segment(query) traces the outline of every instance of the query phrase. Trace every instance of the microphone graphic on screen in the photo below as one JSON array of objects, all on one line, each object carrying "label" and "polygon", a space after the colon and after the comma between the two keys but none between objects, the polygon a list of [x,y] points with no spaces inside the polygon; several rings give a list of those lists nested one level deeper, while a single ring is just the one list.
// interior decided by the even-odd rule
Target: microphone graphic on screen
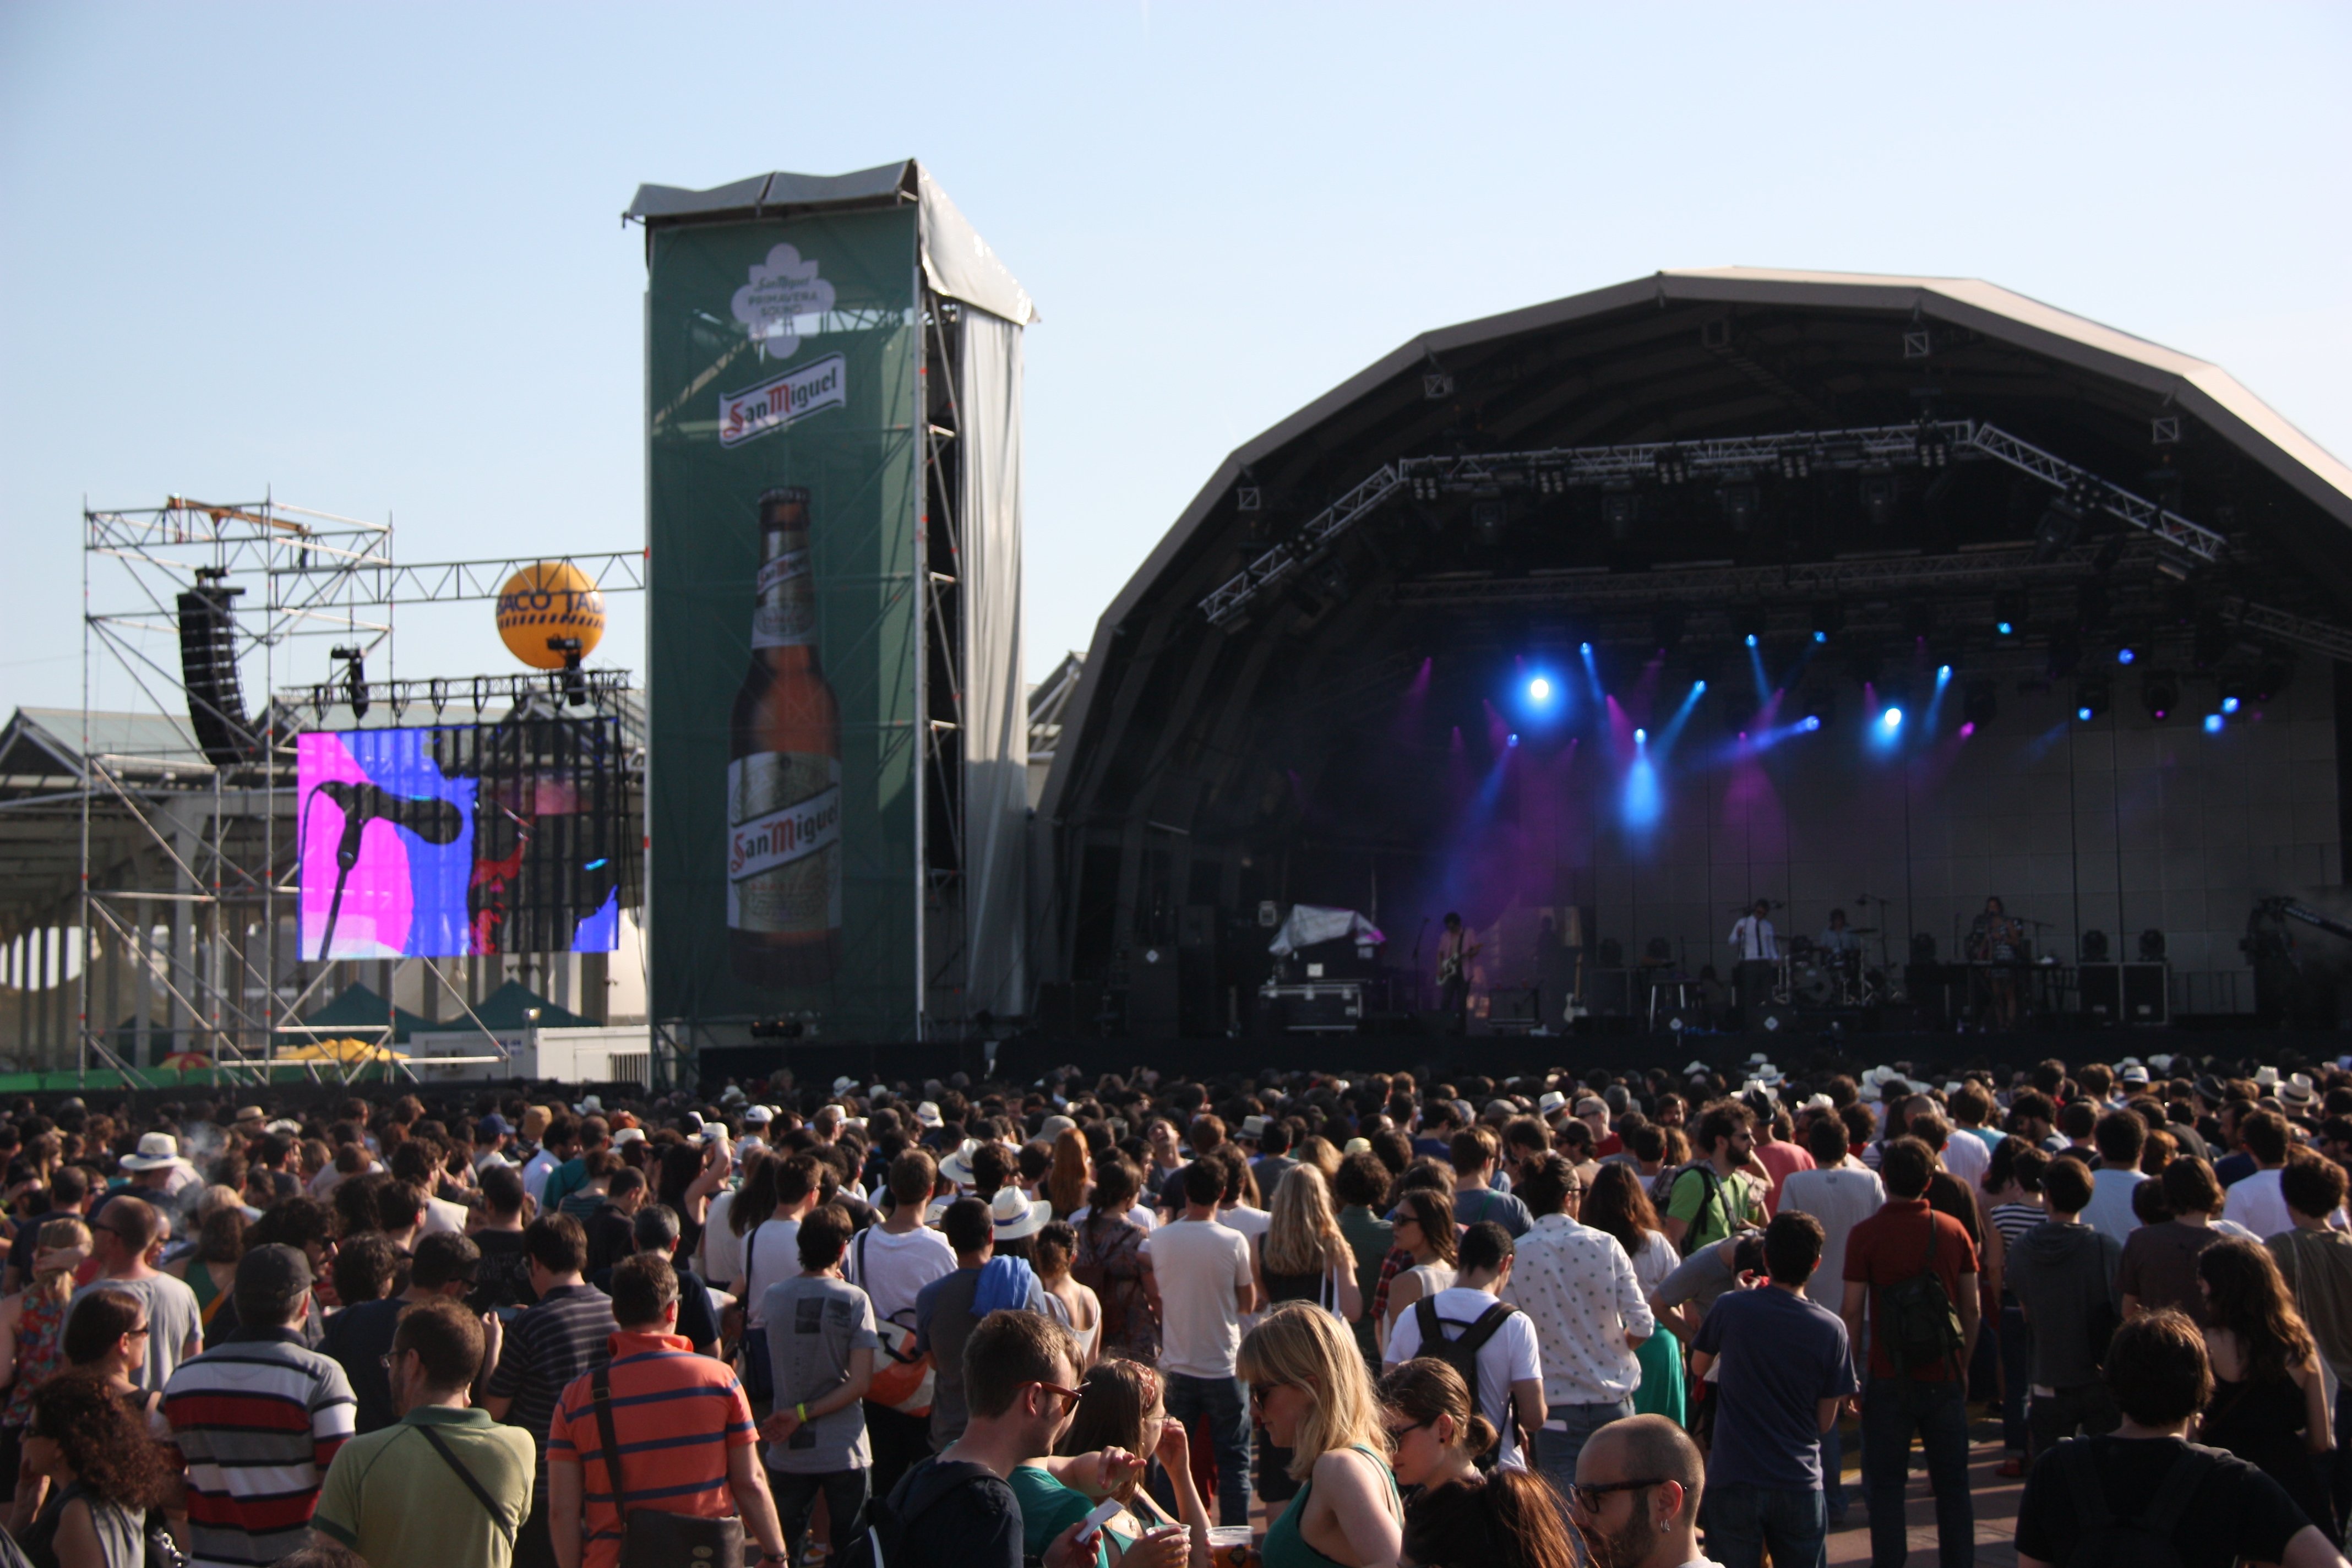
[{"label": "microphone graphic on screen", "polygon": [[323,795],[342,811],[345,821],[337,851],[338,874],[319,954],[320,962],[328,959],[348,879],[360,858],[365,828],[371,822],[383,820],[411,832],[426,843],[441,847],[456,842],[465,830],[465,817],[455,803],[436,797],[410,797],[393,795],[373,783],[328,780],[312,788],[310,802]]}]

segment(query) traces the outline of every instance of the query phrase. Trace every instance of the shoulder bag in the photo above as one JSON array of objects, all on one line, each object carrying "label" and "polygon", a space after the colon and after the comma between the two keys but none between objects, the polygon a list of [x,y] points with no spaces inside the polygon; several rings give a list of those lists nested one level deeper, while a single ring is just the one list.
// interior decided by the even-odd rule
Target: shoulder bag
[{"label": "shoulder bag", "polygon": [[618,1568],[735,1568],[743,1562],[744,1529],[740,1517],[684,1514],[646,1509],[631,1511],[612,1411],[609,1365],[597,1368],[592,1375],[592,1399],[597,1422],[602,1454],[624,1534]]}]

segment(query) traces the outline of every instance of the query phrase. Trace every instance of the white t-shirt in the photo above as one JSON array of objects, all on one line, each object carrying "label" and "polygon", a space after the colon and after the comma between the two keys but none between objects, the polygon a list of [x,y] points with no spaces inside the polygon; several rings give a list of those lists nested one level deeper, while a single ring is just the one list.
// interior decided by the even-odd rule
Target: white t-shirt
[{"label": "white t-shirt", "polygon": [[1247,1237],[1261,1238],[1265,1235],[1271,1225],[1271,1212],[1243,1205],[1219,1211],[1218,1222]]},{"label": "white t-shirt", "polygon": [[1874,1172],[1847,1165],[1792,1173],[1782,1185],[1779,1206],[1781,1211],[1811,1214],[1823,1226],[1824,1239],[1821,1263],[1804,1289],[1808,1298],[1833,1311],[1842,1310],[1843,1285],[1843,1256],[1853,1226],[1877,1213],[1886,1201],[1882,1178]]},{"label": "white t-shirt", "polygon": [[2293,1228],[2293,1221],[2281,1193],[2279,1169],[2259,1170],[2231,1184],[2228,1189],[2223,1214],[2224,1219],[2241,1225],[2263,1240]]},{"label": "white t-shirt", "polygon": [[845,1277],[868,1292],[877,1321],[887,1321],[902,1311],[910,1312],[923,1286],[956,1269],[953,1249],[940,1232],[922,1226],[896,1236],[876,1224],[852,1238],[845,1262]]},{"label": "white t-shirt", "polygon": [[1991,1147],[1981,1139],[1971,1134],[1968,1129],[1957,1129],[1948,1139],[1940,1158],[1947,1171],[1963,1183],[1973,1192],[1980,1191],[1982,1181],[1989,1169],[1991,1154]]},{"label": "white t-shirt", "polygon": [[419,1235],[443,1232],[462,1235],[466,1232],[469,1212],[464,1205],[436,1197],[427,1196],[426,1211]]},{"label": "white t-shirt", "polygon": [[[1542,1381],[1538,1336],[1532,1321],[1524,1311],[1514,1311],[1476,1353],[1478,1382],[1475,1396],[1477,1409],[1502,1430],[1501,1466],[1526,1468],[1518,1450],[1510,1403],[1512,1384],[1526,1380]],[[1455,1339],[1497,1301],[1496,1296],[1485,1290],[1456,1287],[1440,1291],[1432,1300],[1447,1339]],[[1384,1359],[1391,1366],[1412,1359],[1422,1348],[1418,1310],[1412,1307],[1400,1318],[1391,1334]]]},{"label": "white t-shirt", "polygon": [[521,1167],[521,1179],[535,1205],[544,1207],[544,1189],[552,1172],[562,1163],[543,1148]]},{"label": "white t-shirt", "polygon": [[720,1290],[730,1289],[742,1276],[741,1247],[743,1238],[734,1233],[729,1224],[729,1215],[735,1194],[730,1191],[717,1194],[709,1205],[699,1252],[698,1271],[706,1281]]},{"label": "white t-shirt", "polygon": [[[1139,1202],[1129,1206],[1125,1216],[1129,1223],[1147,1232],[1155,1229],[1160,1223],[1155,1210]],[[1091,1205],[1083,1205],[1072,1212],[1068,1221],[1074,1228],[1082,1227],[1093,1212]]]},{"label": "white t-shirt", "polygon": [[763,1303],[766,1291],[772,1287],[796,1277],[801,1268],[797,1249],[798,1220],[771,1218],[742,1237],[746,1324],[748,1329],[764,1329]]},{"label": "white t-shirt", "polygon": [[1150,1260],[1162,1307],[1161,1371],[1198,1378],[1233,1378],[1240,1340],[1241,1308],[1254,1284],[1247,1237],[1222,1224],[1179,1219],[1152,1231],[1143,1241],[1141,1254]]}]

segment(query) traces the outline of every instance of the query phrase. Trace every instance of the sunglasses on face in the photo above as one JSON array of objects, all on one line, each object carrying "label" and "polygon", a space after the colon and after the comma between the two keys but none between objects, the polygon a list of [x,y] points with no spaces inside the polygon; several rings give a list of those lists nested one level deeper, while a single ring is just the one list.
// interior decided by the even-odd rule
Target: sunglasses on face
[{"label": "sunglasses on face", "polygon": [[1033,1385],[1061,1397],[1065,1402],[1065,1410],[1074,1410],[1082,1398],[1082,1391],[1041,1380],[1035,1380]]},{"label": "sunglasses on face", "polygon": [[1571,1498],[1576,1506],[1587,1514],[1597,1515],[1604,1504],[1608,1495],[1618,1492],[1645,1489],[1664,1483],[1664,1478],[1595,1484],[1574,1483],[1570,1487]]}]

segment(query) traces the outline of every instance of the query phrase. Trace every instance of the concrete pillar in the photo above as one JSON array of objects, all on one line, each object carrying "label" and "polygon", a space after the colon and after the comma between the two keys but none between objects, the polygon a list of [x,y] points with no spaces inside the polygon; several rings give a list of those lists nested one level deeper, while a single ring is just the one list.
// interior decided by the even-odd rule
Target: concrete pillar
[{"label": "concrete pillar", "polygon": [[154,946],[150,903],[142,899],[133,902],[134,944],[131,957],[134,966],[132,992],[134,999],[133,1048],[142,1066],[153,1064],[152,1015],[155,986],[150,965]]}]

